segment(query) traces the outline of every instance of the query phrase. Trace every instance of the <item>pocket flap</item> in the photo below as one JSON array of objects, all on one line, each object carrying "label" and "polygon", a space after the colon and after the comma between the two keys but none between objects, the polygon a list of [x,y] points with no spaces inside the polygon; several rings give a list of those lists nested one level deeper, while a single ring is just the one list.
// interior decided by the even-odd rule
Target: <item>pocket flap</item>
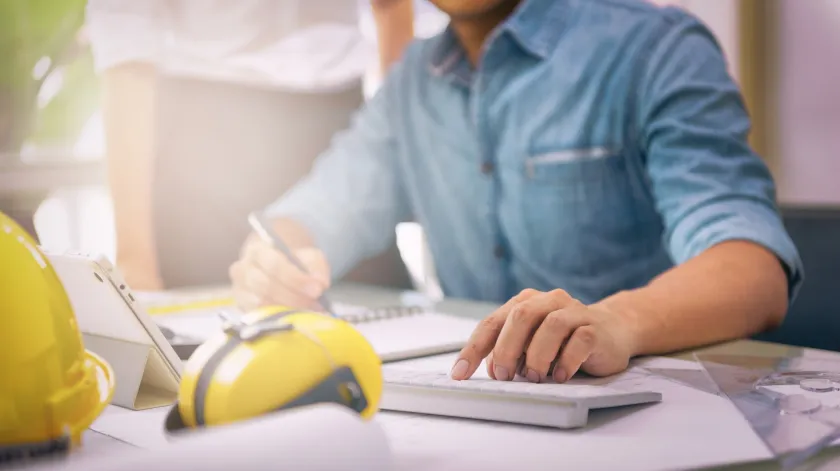
[{"label": "pocket flap", "polygon": [[563,150],[542,153],[529,157],[525,162],[525,168],[528,178],[534,178],[538,169],[546,166],[567,164],[577,162],[583,162],[600,160],[619,154],[615,150],[607,147],[594,147],[590,148],[583,148]]}]

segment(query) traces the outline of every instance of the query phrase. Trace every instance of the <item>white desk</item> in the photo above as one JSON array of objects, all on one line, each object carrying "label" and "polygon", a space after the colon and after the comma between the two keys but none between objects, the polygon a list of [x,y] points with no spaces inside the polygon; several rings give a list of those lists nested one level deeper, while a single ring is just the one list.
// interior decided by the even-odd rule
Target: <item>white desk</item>
[{"label": "white desk", "polygon": [[[666,388],[683,387],[663,379],[661,385],[665,399],[659,404],[593,412],[586,429],[566,431],[389,413],[380,413],[375,420],[385,429],[394,455],[396,469],[409,471],[432,470],[437,471],[479,469],[486,471],[521,469],[535,470],[574,469],[697,469],[699,463],[710,468],[750,471],[781,469],[775,462],[760,459],[771,456],[764,445],[726,399],[698,390],[669,395]],[[110,407],[93,426],[94,430],[120,423],[125,436],[113,435],[151,449],[161,444],[164,409],[136,412]],[[396,293],[364,287],[336,287],[332,297],[340,301],[374,305],[394,304],[399,299]],[[781,355],[790,347],[746,341],[714,347],[708,350],[755,355]],[[461,301],[445,301],[438,307],[442,311],[479,317],[488,313],[492,306]],[[109,440],[95,434],[88,434],[84,453],[118,452],[128,446],[118,440]],[[807,470],[840,469],[840,449],[834,447],[797,469]],[[412,361],[417,365],[429,365],[441,360],[424,359]],[[688,353],[675,358],[691,358]]]},{"label": "white desk", "polygon": [[[64,457],[54,457],[48,459],[53,459],[60,460],[62,464],[66,464],[71,465],[85,460],[91,458],[107,454],[118,454],[123,452],[136,450],[138,447],[112,437],[92,430],[88,430],[82,435],[83,446],[74,450],[68,455]],[[0,469],[11,471],[20,469],[25,470],[30,466],[46,464],[50,462],[45,460],[44,462],[30,463],[9,463],[7,468],[0,464]]]}]

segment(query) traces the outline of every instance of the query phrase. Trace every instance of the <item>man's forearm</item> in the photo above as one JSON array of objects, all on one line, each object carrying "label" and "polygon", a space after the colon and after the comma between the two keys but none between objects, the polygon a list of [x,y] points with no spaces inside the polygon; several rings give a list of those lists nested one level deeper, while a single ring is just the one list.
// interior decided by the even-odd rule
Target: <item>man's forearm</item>
[{"label": "man's forearm", "polygon": [[117,262],[125,266],[127,278],[136,280],[137,289],[150,288],[145,285],[158,277],[152,213],[152,187],[155,139],[154,132],[156,89],[156,73],[153,66],[142,64],[126,64],[106,71],[104,75],[104,117],[109,185],[113,201],[117,240]]},{"label": "man's forearm", "polygon": [[660,354],[749,336],[776,326],[783,320],[788,304],[788,285],[786,275],[779,260],[769,251],[751,242],[733,241],[715,246],[693,259],[666,272],[641,289],[619,293],[596,304],[605,308],[628,316],[634,333],[634,355]]},{"label": "man's forearm", "polygon": [[385,74],[390,67],[399,60],[405,48],[414,37],[413,22],[413,0],[371,0],[372,10],[377,32],[381,71]]}]

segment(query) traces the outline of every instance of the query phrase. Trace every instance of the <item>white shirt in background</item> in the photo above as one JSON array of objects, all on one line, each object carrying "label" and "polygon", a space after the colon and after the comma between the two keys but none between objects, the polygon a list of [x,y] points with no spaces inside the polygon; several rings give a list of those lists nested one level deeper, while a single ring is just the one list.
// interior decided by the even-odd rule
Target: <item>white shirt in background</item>
[{"label": "white shirt in background", "polygon": [[365,38],[360,29],[360,2],[356,0],[87,0],[87,28],[97,70],[101,71],[128,62],[146,62],[155,64],[166,75],[233,82],[298,91],[322,91],[335,90],[357,85],[376,56],[375,44]]}]

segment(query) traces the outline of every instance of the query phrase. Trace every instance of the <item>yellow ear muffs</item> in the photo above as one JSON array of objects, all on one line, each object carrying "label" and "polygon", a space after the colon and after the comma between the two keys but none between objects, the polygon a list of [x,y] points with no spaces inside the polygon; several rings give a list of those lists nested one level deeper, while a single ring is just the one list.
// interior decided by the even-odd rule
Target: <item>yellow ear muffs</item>
[{"label": "yellow ear muffs", "polygon": [[281,306],[258,310],[243,317],[242,321],[227,326],[224,333],[210,339],[197,349],[185,365],[177,403],[167,417],[166,429],[170,431],[230,423],[285,409],[320,403],[338,403],[354,410],[367,420],[377,411],[382,389],[382,376],[380,359],[365,338],[350,323],[321,313],[298,311]]}]

